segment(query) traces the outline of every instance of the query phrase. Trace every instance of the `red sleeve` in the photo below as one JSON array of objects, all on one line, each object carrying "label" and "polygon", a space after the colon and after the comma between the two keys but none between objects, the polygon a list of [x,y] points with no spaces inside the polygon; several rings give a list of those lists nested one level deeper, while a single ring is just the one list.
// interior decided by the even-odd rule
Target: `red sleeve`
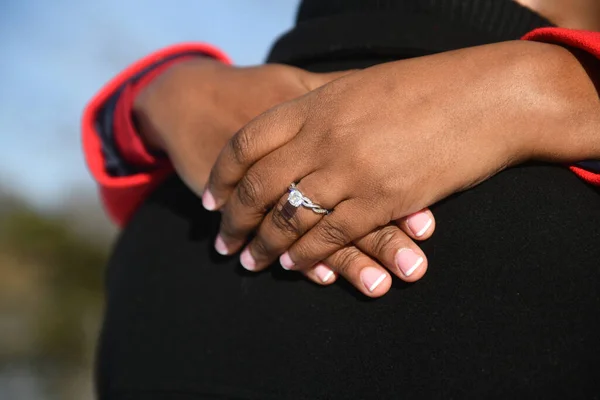
[{"label": "red sleeve", "polygon": [[154,155],[147,151],[134,129],[131,117],[131,110],[136,94],[171,63],[164,64],[155,71],[150,72],[134,85],[127,85],[119,99],[114,117],[115,141],[124,158],[144,171],[133,175],[125,176],[110,176],[105,169],[105,161],[100,138],[96,128],[96,120],[99,112],[107,100],[135,76],[152,65],[179,54],[200,53],[227,63],[232,63],[224,53],[212,46],[200,43],[186,43],[165,48],[147,56],[125,69],[103,87],[85,107],[82,120],[82,139],[85,158],[89,169],[99,188],[100,196],[108,214],[118,225],[123,226],[141,203],[162,180],[174,171],[166,159]]},{"label": "red sleeve", "polygon": [[[529,33],[522,38],[525,40],[529,40],[556,44],[580,49],[594,56],[600,60],[600,32],[576,30],[561,28],[540,28]],[[589,183],[596,185],[600,185],[600,173],[595,173],[576,166],[570,166],[569,168],[580,177]]]},{"label": "red sleeve", "polygon": [[195,56],[182,56],[164,63],[145,74],[137,81],[127,85],[123,88],[115,107],[115,111],[113,117],[113,130],[115,143],[120,155],[129,165],[133,165],[144,171],[149,171],[159,169],[169,168],[168,158],[153,153],[147,149],[137,132],[134,124],[132,111],[134,102],[141,91],[160,75],[175,64],[194,57]]}]

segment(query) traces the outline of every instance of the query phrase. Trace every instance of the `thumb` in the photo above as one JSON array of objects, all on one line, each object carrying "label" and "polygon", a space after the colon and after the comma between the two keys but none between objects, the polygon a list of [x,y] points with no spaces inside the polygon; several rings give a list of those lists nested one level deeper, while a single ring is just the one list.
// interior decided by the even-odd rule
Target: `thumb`
[{"label": "thumb", "polygon": [[352,69],[350,70],[339,71],[324,73],[317,73],[309,72],[306,81],[307,85],[311,91],[316,89],[337,79],[353,73],[359,70],[355,69]]}]

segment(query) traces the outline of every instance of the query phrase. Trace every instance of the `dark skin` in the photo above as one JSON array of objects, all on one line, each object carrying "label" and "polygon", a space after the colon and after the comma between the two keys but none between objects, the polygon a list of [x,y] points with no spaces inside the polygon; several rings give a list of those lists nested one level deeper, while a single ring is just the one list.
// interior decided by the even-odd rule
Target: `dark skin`
[{"label": "dark skin", "polygon": [[171,68],[146,87],[135,100],[134,113],[141,135],[150,149],[167,153],[178,172],[193,191],[201,194],[217,155],[234,133],[259,114],[276,105],[303,95],[330,81],[347,73],[315,74],[293,67],[281,65],[268,65],[244,68],[229,66],[209,58],[199,58],[182,62]]},{"label": "dark skin", "polygon": [[516,2],[536,12],[552,22],[556,25],[567,28],[600,31],[600,2],[593,0],[516,0]]},{"label": "dark skin", "polygon": [[[429,206],[454,193],[468,189],[508,167],[532,160],[540,160],[564,163],[587,159],[600,159],[600,103],[595,87],[586,71],[574,55],[562,47],[532,42],[517,41],[483,46],[404,61],[382,64],[341,78],[295,101],[283,104],[249,123],[230,140],[214,166],[207,191],[223,214],[220,235],[232,251],[237,251],[250,232],[257,232],[241,257],[251,257],[257,269],[268,266],[282,254],[279,262],[288,269],[303,270],[344,250],[356,246],[392,221]],[[285,190],[289,182],[296,182],[307,197],[317,199],[333,213],[324,217],[305,210],[300,211],[285,223],[281,211],[287,200]],[[391,272],[400,272],[402,260],[408,253],[401,244],[379,238],[381,242],[373,246],[383,251],[377,260]],[[358,287],[364,281],[363,268],[374,268],[372,261],[353,254],[357,274],[347,278]],[[556,80],[556,76],[570,76],[568,80]]]},{"label": "dark skin", "polygon": [[[167,153],[184,181],[198,194],[202,192],[210,169],[220,149],[228,143],[213,174],[211,189],[215,203],[205,196],[209,208],[224,206],[224,225],[216,244],[220,252],[230,254],[242,248],[247,233],[258,227],[259,234],[244,253],[243,264],[250,269],[261,270],[291,246],[287,254],[294,264],[292,268],[300,270],[318,284],[331,284],[340,274],[367,296],[376,297],[386,294],[391,284],[391,273],[407,281],[415,281],[421,278],[427,267],[426,257],[412,240],[428,238],[434,230],[433,215],[418,210],[454,192],[471,186],[508,166],[530,159],[542,159],[563,162],[600,157],[597,133],[599,104],[592,80],[582,67],[581,60],[561,47],[531,43],[525,52],[517,42],[506,45],[463,50],[459,57],[442,55],[443,59],[420,59],[381,66],[346,76],[315,91],[310,92],[343,74],[316,75],[285,66],[265,66],[247,69],[224,66],[209,60],[188,61],[173,68],[150,85],[137,100],[134,111],[141,122],[141,132],[150,146]],[[456,142],[470,140],[477,150],[449,180],[452,184],[436,191],[428,180],[434,171],[445,171],[449,165],[423,165],[422,160],[432,159],[456,161],[437,152],[433,158],[431,146],[418,147],[420,135],[402,137],[401,142],[412,144],[411,154],[418,154],[412,164],[396,165],[394,153],[386,160],[379,155],[400,139],[399,133],[382,127],[397,126],[392,122],[405,111],[412,116],[418,102],[399,103],[384,112],[380,104],[372,104],[379,118],[372,120],[361,117],[361,108],[352,107],[352,99],[369,99],[381,97],[377,90],[393,95],[397,68],[415,68],[415,73],[429,69],[429,76],[436,74],[435,63],[467,62],[474,65],[483,59],[496,60],[496,64],[476,66],[479,71],[494,67],[495,80],[475,83],[472,75],[466,77],[461,97],[444,107],[454,107],[453,114],[462,114],[464,121],[479,120],[478,135],[462,136],[439,147],[449,151]],[[365,192],[346,193],[347,188],[384,187],[375,177],[382,171],[398,168],[415,172],[408,182],[397,179],[396,185],[365,204],[386,200],[381,213],[370,220],[360,207],[346,214],[343,232],[347,236],[323,249],[322,240],[309,242],[311,235],[293,243],[320,221],[303,209],[293,222],[292,229],[285,232],[271,222],[290,180],[282,175],[285,157],[275,157],[271,138],[287,144],[288,135],[297,137],[292,126],[300,121],[312,124],[312,130],[306,132],[302,150],[315,165],[306,168],[325,168],[318,155],[360,151],[365,157],[362,185],[349,185],[344,175],[344,157],[335,157],[336,163],[324,169],[329,186],[357,199],[365,197]],[[269,185],[270,196],[252,199],[261,207],[250,210],[235,201],[237,183],[244,181],[249,165],[232,162],[230,154],[234,145],[250,160],[265,164],[270,157],[277,159],[277,168],[266,167],[258,176]],[[357,140],[346,140],[347,132],[359,130],[388,131],[389,137],[373,148],[356,147]],[[491,103],[495,99],[482,89],[491,85],[505,93],[516,108],[499,110],[505,104]],[[515,131],[525,132],[523,142],[502,141],[501,151],[494,151],[508,122]],[[311,111],[332,105],[340,105],[328,113],[331,117],[320,126],[310,122],[315,117]],[[255,116],[282,102],[310,93],[299,100],[289,102],[255,120],[229,141],[231,136]],[[424,75],[432,94],[447,87],[448,77],[439,76],[439,83]],[[460,121],[430,121],[448,131],[473,132],[460,127]],[[556,74],[568,74],[573,77],[565,87],[540,84],[556,82]],[[398,266],[398,258],[418,266],[408,275]],[[317,136],[333,127],[346,126],[340,135]],[[306,194],[322,201],[328,196],[315,185],[316,192]],[[554,121],[543,136],[539,135],[541,121]],[[316,141],[329,151],[311,150],[310,144]],[[468,114],[476,111],[488,116],[484,118]],[[347,125],[348,121],[361,121],[364,125]],[[273,207],[273,211],[263,220],[264,211]],[[477,103],[464,102],[469,98],[478,98]],[[532,114],[540,117],[532,124]],[[563,148],[552,147],[562,142]],[[485,162],[479,159],[485,153]]]},{"label": "dark skin", "polygon": [[[200,196],[208,179],[208,175],[220,151],[234,134],[255,116],[280,103],[302,96],[328,82],[352,72],[317,74],[284,65],[270,65],[247,68],[232,67],[210,59],[196,59],[178,64],[159,77],[138,96],[134,105],[134,112],[141,134],[149,148],[168,154],[178,174],[191,189]],[[424,261],[421,267],[409,277],[401,276],[408,281],[415,281],[423,275],[427,266],[425,256],[412,239],[427,239],[436,227],[433,216],[428,209],[407,218],[402,218],[382,231],[373,234],[379,237],[383,235],[389,236],[421,255]],[[329,284],[334,282],[338,274],[346,270],[346,249],[326,264],[319,263],[303,271],[308,278],[319,284]],[[361,244],[361,250],[378,258],[377,239]],[[225,255],[230,252],[219,245],[217,240],[217,250]],[[368,293],[368,289],[362,285],[363,290]],[[188,84],[197,81],[197,86]]]}]

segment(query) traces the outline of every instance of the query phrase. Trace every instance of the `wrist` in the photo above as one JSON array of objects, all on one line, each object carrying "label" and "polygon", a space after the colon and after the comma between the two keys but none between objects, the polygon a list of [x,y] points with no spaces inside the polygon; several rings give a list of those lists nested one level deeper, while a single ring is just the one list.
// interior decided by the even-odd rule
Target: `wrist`
[{"label": "wrist", "polygon": [[551,44],[533,43],[539,51],[523,59],[524,96],[522,106],[527,113],[524,117],[530,119],[530,129],[522,136],[524,141],[521,148],[522,159],[567,163],[600,157],[600,103],[594,77],[592,71],[598,71],[599,61],[586,53]]},{"label": "wrist", "polygon": [[203,82],[202,87],[210,93],[210,85],[215,80],[207,75],[214,74],[221,70],[234,68],[229,65],[209,57],[194,56],[175,60],[159,69],[145,81],[139,82],[141,88],[135,97],[132,108],[132,116],[139,138],[150,152],[166,152],[167,148],[165,135],[171,133],[167,130],[160,128],[164,126],[165,115],[164,110],[173,109],[173,104],[182,106],[181,101],[182,94],[189,93],[190,82]]}]

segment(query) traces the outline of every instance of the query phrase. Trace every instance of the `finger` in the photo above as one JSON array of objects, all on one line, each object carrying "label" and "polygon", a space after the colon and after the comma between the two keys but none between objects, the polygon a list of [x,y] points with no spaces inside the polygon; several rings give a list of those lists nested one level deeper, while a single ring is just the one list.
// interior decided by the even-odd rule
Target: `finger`
[{"label": "finger", "polygon": [[382,267],[378,263],[351,244],[339,250],[325,260],[325,264],[338,275],[344,278],[364,294],[370,297],[380,297],[389,291],[392,281],[390,274]]},{"label": "finger", "polygon": [[248,246],[248,250],[253,258],[255,269],[262,269],[270,264],[281,255],[297,240],[318,223],[325,216],[301,205],[294,206],[292,196],[298,196],[297,200],[308,199],[312,202],[317,202],[320,207],[326,209],[333,209],[343,197],[343,192],[337,192],[334,185],[329,185],[326,177],[319,173],[314,173],[304,178],[296,185],[296,189],[286,194],[280,198],[278,203],[267,215],[262,222],[255,236]]},{"label": "finger", "polygon": [[427,208],[425,209],[396,221],[397,225],[411,238],[417,240],[425,240],[431,237],[436,227],[435,219],[431,211]]},{"label": "finger", "polygon": [[[226,203],[222,208],[222,215],[220,228],[215,247],[219,240],[224,244],[225,254],[232,254],[239,250],[250,233],[256,230],[269,210],[275,206],[280,198],[287,195],[290,184],[297,181],[308,173],[303,169],[305,164],[298,157],[293,146],[286,145],[262,159],[249,169],[236,186]],[[281,165],[287,165],[283,169]]]},{"label": "finger", "polygon": [[427,259],[422,251],[407,234],[394,225],[390,224],[376,229],[364,237],[354,241],[355,246],[364,253],[377,260],[391,272],[402,279],[408,282],[414,282],[422,278],[427,269]]},{"label": "finger", "polygon": [[276,107],[264,113],[249,123],[232,137],[219,155],[211,171],[210,177],[202,198],[203,206],[208,210],[215,210],[221,208],[238,183],[254,163],[273,151],[285,144],[295,136],[301,128],[304,119],[303,115],[293,101]]},{"label": "finger", "polygon": [[356,239],[365,235],[379,225],[371,221],[371,214],[365,214],[366,207],[361,207],[358,200],[353,199],[344,201],[336,205],[332,213],[322,218],[317,224],[294,243],[280,258],[281,265],[286,269],[303,269],[313,265],[320,260],[324,260],[335,252]]},{"label": "finger", "polygon": [[329,266],[322,262],[315,265],[307,270],[301,272],[310,280],[320,285],[329,285],[335,282],[337,278],[337,276],[333,270]]}]

